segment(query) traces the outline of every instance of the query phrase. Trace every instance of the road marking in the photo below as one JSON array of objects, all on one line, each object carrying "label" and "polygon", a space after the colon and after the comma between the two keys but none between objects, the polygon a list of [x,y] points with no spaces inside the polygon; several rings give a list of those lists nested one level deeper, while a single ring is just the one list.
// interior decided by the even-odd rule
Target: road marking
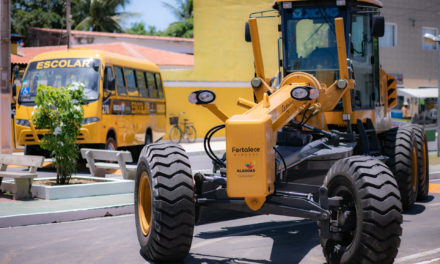
[{"label": "road marking", "polygon": [[266,227],[264,227],[256,229],[252,229],[240,232],[234,233],[230,233],[225,236],[220,238],[210,239],[197,243],[193,243],[191,250],[205,246],[211,244],[217,243],[224,240],[228,239],[232,236],[237,236],[254,234],[258,232],[275,229],[285,228],[290,227],[294,227],[316,223],[315,221],[306,221],[308,222],[296,223],[290,223],[274,227],[273,225],[269,225]]},{"label": "road marking", "polygon": [[432,171],[428,173],[431,175],[436,174],[440,174],[440,171]]},{"label": "road marking", "polygon": [[431,179],[430,182],[440,182],[440,179]]},{"label": "road marking", "polygon": [[424,261],[416,263],[414,264],[428,264],[436,262],[439,263],[438,261],[440,261],[440,258],[434,258],[436,259],[427,260],[429,261]]},{"label": "road marking", "polygon": [[429,192],[432,193],[440,193],[440,184],[436,183],[430,183],[429,186]]},{"label": "road marking", "polygon": [[427,207],[435,207],[440,206],[440,203],[432,203],[434,204],[429,204],[425,206]]},{"label": "road marking", "polygon": [[440,248],[438,248],[436,249],[430,250],[422,252],[407,256],[399,258],[395,260],[395,263],[401,263],[413,260],[431,255],[437,254],[440,253]]}]

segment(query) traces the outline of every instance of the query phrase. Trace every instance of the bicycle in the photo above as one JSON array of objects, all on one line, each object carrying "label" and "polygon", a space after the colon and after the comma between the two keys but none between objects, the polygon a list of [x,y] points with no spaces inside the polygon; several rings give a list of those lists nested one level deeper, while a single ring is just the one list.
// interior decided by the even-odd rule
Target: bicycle
[{"label": "bicycle", "polygon": [[[197,136],[196,135],[196,130],[194,126],[190,123],[189,124],[188,119],[184,118],[182,126],[179,126],[179,117],[185,112],[181,112],[178,116],[170,116],[169,121],[171,126],[169,132],[169,138],[171,142],[175,143],[179,143],[183,140],[185,136],[188,143],[192,143],[196,141]],[[183,131],[182,129],[181,127],[183,127]]]}]

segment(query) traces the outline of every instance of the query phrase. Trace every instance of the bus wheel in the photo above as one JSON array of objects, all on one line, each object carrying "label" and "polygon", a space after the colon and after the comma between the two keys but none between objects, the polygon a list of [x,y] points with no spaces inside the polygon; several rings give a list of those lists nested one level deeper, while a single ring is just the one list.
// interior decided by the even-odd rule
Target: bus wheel
[{"label": "bus wheel", "polygon": [[116,140],[112,137],[108,137],[106,141],[105,148],[107,150],[115,150],[117,149]]},{"label": "bus wheel", "polygon": [[364,156],[353,156],[336,162],[327,173],[324,184],[328,189],[328,197],[342,197],[342,205],[330,208],[330,224],[329,237],[321,237],[323,224],[319,223],[319,231],[324,254],[329,264],[336,263],[392,263],[397,254],[402,232],[401,225],[402,221],[400,195],[396,182],[391,172],[385,164],[373,158]]},{"label": "bus wheel", "polygon": [[408,210],[412,208],[417,198],[418,186],[418,161],[417,156],[418,151],[416,139],[412,126],[404,126],[397,129],[392,129],[386,132],[385,133],[383,153],[389,158],[386,163],[393,173],[399,187],[403,210]]},{"label": "bus wheel", "polygon": [[195,222],[195,205],[193,179],[189,160],[184,150],[176,144],[153,143],[144,147],[140,155],[136,175],[134,201],[136,230],[142,253],[148,258],[156,262],[176,262],[181,261],[188,255],[192,241]]}]

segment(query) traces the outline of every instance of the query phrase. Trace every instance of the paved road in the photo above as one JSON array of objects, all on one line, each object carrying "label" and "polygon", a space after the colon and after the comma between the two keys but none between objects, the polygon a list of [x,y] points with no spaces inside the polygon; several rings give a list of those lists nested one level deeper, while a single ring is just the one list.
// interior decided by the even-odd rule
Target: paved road
[{"label": "paved road", "polygon": [[[269,215],[259,216],[249,216],[240,218],[236,215],[207,211],[203,218],[204,224],[196,226],[191,252],[189,256],[185,259],[185,263],[196,264],[205,263],[324,263],[315,222],[296,218]],[[133,214],[119,217],[109,217],[71,222],[0,229],[0,263],[148,263],[140,254],[135,231]],[[396,263],[417,263],[424,260],[434,260],[440,258],[440,194],[433,194],[427,203],[418,203],[414,209],[404,215],[404,234]],[[222,220],[214,223],[212,219]]]}]

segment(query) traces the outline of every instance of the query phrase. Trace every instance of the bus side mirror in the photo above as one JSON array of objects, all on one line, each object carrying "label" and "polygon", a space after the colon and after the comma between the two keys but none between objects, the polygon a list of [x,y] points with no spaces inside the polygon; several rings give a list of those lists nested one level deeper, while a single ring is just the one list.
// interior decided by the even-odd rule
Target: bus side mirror
[{"label": "bus side mirror", "polygon": [[18,75],[19,73],[19,66],[15,65],[13,68],[13,71],[14,75]]},{"label": "bus side mirror", "polygon": [[374,16],[372,22],[373,25],[372,32],[373,37],[377,37],[379,38],[384,36],[385,30],[385,20],[383,16]]},{"label": "bus side mirror", "polygon": [[247,42],[251,42],[251,36],[250,31],[249,22],[246,22],[245,25],[245,41]]}]

